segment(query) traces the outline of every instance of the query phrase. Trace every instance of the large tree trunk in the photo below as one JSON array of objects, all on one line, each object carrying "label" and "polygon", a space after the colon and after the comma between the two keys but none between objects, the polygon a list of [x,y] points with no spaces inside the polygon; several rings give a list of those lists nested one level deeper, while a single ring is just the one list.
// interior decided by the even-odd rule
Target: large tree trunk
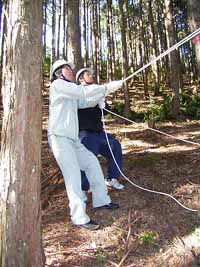
[{"label": "large tree trunk", "polygon": [[68,61],[73,62],[78,70],[80,68],[82,67],[81,46],[81,34],[79,20],[79,0],[68,0],[67,3],[67,57]]},{"label": "large tree trunk", "polygon": [[[192,32],[199,28],[200,26],[200,4],[199,0],[189,0],[187,1],[188,7],[188,19],[190,28]],[[194,43],[196,56],[198,68],[198,78],[200,81],[200,33],[199,35],[195,37],[193,41]]]},{"label": "large tree trunk", "polygon": [[[173,91],[172,104],[172,115],[176,118],[177,118],[180,112],[179,97],[180,85],[179,72],[180,74],[179,67],[180,69],[177,52],[175,49],[174,51],[170,53],[170,65],[171,73],[170,78],[171,76],[171,87]],[[167,33],[167,37],[168,47],[170,47],[174,45],[176,41],[174,23],[173,16],[173,12],[172,1],[170,0],[165,0],[165,22]]]},{"label": "large tree trunk", "polygon": [[[122,53],[122,72],[123,78],[126,78],[128,75],[128,62],[127,51],[126,32],[127,27],[126,18],[125,13],[126,15],[126,1],[124,0],[119,0],[119,4],[120,24],[121,35]],[[129,93],[127,83],[124,89],[125,103],[125,108],[124,113],[127,115],[130,110]]]},{"label": "large tree trunk", "polygon": [[41,219],[40,210],[40,189],[41,149],[41,95],[42,73],[42,0],[9,0],[7,12],[8,15],[6,43],[6,62],[4,62],[3,79],[3,105],[4,111],[2,133],[1,161],[0,200],[0,267],[39,267],[44,266],[41,242],[41,236],[40,223]]}]

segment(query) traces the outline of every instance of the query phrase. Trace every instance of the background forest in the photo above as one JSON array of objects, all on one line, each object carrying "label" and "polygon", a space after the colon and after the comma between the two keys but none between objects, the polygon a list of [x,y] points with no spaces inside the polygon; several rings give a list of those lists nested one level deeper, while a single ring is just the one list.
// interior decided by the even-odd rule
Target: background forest
[{"label": "background forest", "polygon": [[[149,62],[160,54],[198,28],[200,19],[199,7],[196,1],[143,0],[137,1],[114,1],[110,0],[106,1],[55,1],[45,1],[43,6],[44,20],[44,56],[47,68],[56,58],[64,57],[75,62],[77,69],[83,66],[91,66],[95,71],[95,75],[97,82],[104,82],[110,80],[125,78],[136,70]],[[133,86],[135,81],[141,81],[143,85],[144,98],[151,96],[164,95],[163,105],[151,105],[157,119],[177,118],[180,113],[191,116],[195,118],[199,118],[200,110],[200,101],[197,92],[200,65],[199,44],[198,37],[192,42],[188,42],[144,71],[140,73],[129,83],[128,88],[125,88],[123,105],[118,108],[128,114],[134,104],[130,95],[131,85]],[[172,89],[166,94],[166,88]],[[184,90],[187,83],[187,90]],[[156,104],[154,100],[150,102]]]}]

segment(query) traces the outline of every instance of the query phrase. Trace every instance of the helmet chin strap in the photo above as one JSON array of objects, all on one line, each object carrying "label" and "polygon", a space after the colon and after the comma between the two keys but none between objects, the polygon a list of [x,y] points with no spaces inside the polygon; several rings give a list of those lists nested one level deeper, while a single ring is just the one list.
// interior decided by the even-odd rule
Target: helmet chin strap
[{"label": "helmet chin strap", "polygon": [[74,81],[71,81],[65,78],[65,76],[61,74],[60,78],[64,80],[72,83]]}]

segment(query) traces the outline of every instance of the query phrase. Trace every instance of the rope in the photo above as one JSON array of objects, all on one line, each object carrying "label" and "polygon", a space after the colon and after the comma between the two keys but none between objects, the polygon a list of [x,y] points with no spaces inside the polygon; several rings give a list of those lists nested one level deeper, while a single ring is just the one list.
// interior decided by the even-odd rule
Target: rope
[{"label": "rope", "polygon": [[[177,203],[183,208],[190,211],[194,212],[198,212],[198,210],[189,208],[185,206],[176,199],[176,198],[169,194],[162,192],[148,189],[138,185],[134,183],[123,173],[118,164],[116,160],[111,147],[109,141],[108,136],[106,130],[105,124],[104,115],[103,109],[101,109],[102,115],[103,126],[104,128],[105,134],[109,149],[111,153],[113,159],[115,163],[117,168],[122,176],[131,184],[137,188],[141,189],[141,190],[156,194],[163,195],[168,197],[172,199]],[[107,111],[106,108],[105,110]]]},{"label": "rope", "polygon": [[[132,182],[121,170],[117,163],[111,148],[108,137],[105,127],[104,115],[103,108],[102,110],[101,108],[103,125],[107,142],[112,156],[115,163],[121,175],[131,184],[137,188],[148,192],[166,196],[172,199],[183,208],[190,211],[197,212],[198,212],[198,210],[189,208],[185,206],[176,199],[176,198],[169,194],[162,192],[148,189],[138,185]],[[200,33],[200,28],[198,28],[198,29],[174,45],[158,56],[142,67],[124,79],[122,80],[125,81],[125,82],[137,74],[156,62],[157,61],[162,58],[166,55],[170,53],[174,50],[188,41]],[[180,141],[188,143],[194,145],[200,146],[200,144],[198,143],[183,139],[175,137],[171,135],[155,129],[148,127],[144,127],[158,133],[162,134]],[[132,123],[137,123],[133,121],[112,112],[104,108],[104,110],[113,114]]]},{"label": "rope", "polygon": [[[191,141],[176,137],[167,133],[161,131],[150,127],[146,126],[143,125],[144,128],[158,133],[172,138],[177,140],[180,141],[191,144],[197,146],[199,146],[200,148],[200,144],[195,142]],[[105,111],[110,113],[123,119],[127,121],[135,124],[136,122],[126,118],[109,110],[105,108],[104,109]]]},{"label": "rope", "polygon": [[125,81],[126,81],[133,77],[135,75],[142,71],[148,67],[153,64],[157,61],[162,58],[166,55],[170,53],[174,50],[182,45],[200,33],[200,28],[199,28],[192,33],[174,45],[158,56],[156,57],[148,63],[133,73],[129,76],[122,80]]}]

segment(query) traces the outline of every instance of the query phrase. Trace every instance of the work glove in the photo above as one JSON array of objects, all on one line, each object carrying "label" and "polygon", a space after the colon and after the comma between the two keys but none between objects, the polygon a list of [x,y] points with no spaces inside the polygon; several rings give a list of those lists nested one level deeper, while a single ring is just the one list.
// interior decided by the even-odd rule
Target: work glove
[{"label": "work glove", "polygon": [[106,91],[106,95],[111,94],[109,93],[113,93],[119,89],[122,88],[123,84],[123,81],[122,80],[118,80],[116,81],[112,81],[107,84],[106,85],[107,90]]},{"label": "work glove", "polygon": [[103,98],[99,101],[98,105],[100,109],[104,109],[105,107],[105,98]]}]

